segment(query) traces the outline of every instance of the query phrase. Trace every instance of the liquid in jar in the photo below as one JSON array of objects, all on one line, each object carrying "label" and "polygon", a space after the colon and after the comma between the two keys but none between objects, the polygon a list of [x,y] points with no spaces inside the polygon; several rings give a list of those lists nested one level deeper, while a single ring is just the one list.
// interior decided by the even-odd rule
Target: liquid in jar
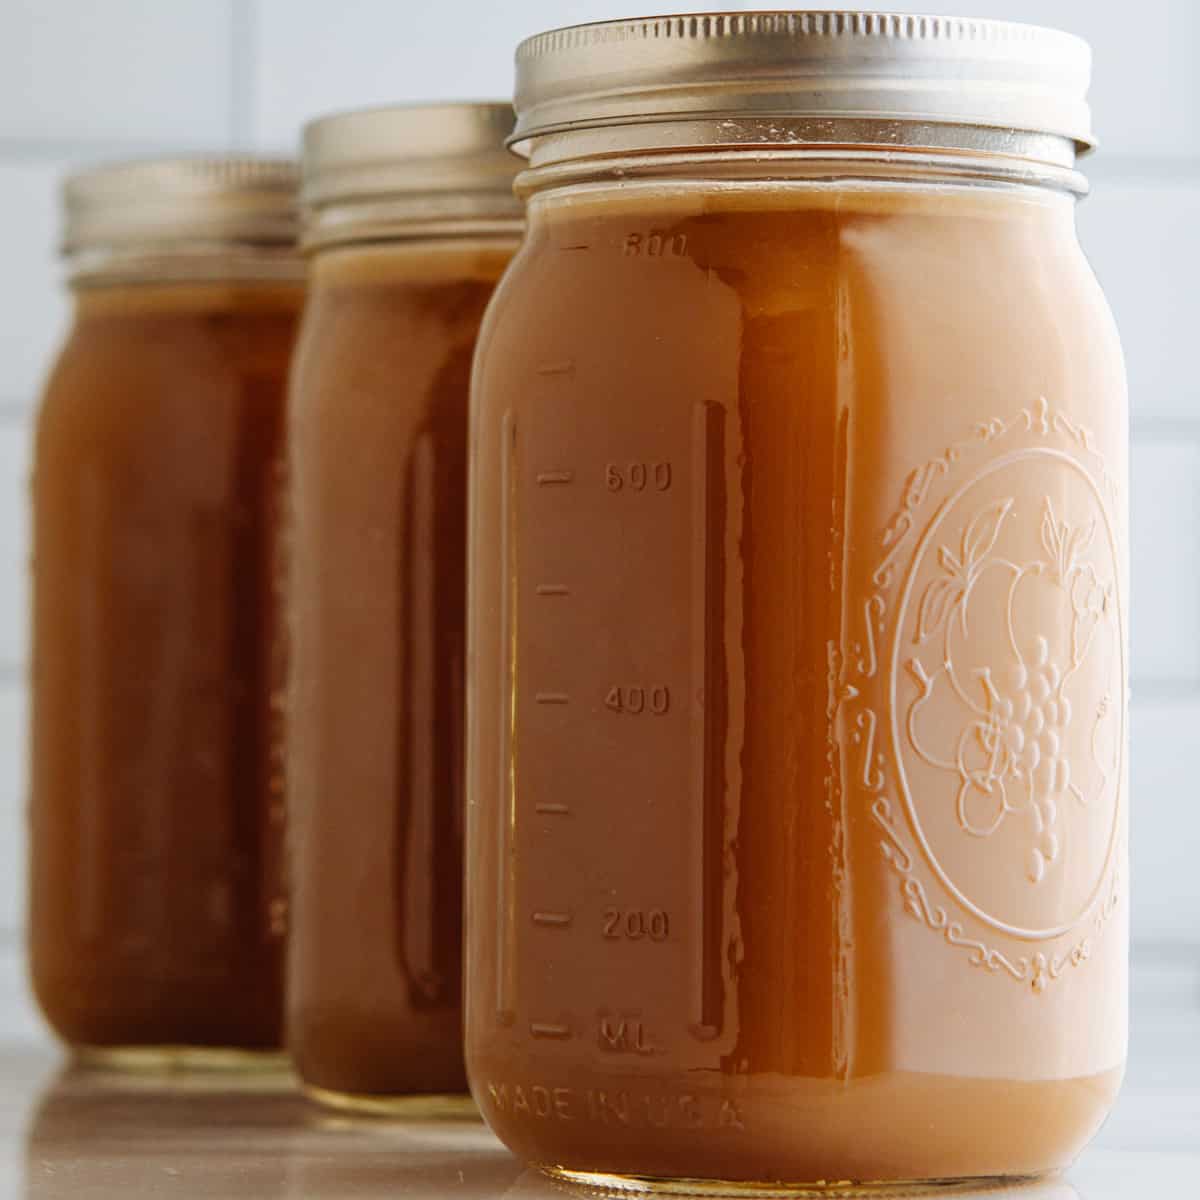
[{"label": "liquid in jar", "polygon": [[[106,168],[69,185],[70,234],[87,260],[75,275],[75,321],[39,409],[33,484],[34,536],[30,955],[36,997],[51,1026],[78,1054],[124,1064],[250,1063],[280,1051],[286,900],[284,882],[281,712],[284,649],[276,602],[283,554],[282,468],[285,379],[303,293],[290,213],[292,176],[285,165],[196,161]],[[220,243],[210,223],[235,196],[257,200],[273,221],[275,242],[246,253],[226,225]],[[166,207],[176,241],[168,253],[140,225],[136,200],[115,216],[108,207],[126,186]],[[116,248],[121,233],[140,242]]]}]

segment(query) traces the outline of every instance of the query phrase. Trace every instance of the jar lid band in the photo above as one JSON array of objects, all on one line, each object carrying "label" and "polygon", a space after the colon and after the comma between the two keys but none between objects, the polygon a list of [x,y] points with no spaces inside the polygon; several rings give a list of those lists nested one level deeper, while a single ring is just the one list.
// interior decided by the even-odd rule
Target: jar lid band
[{"label": "jar lid band", "polygon": [[521,219],[522,209],[511,188],[521,163],[505,146],[514,124],[511,104],[489,102],[394,106],[339,114],[312,121],[304,130],[301,200],[304,218],[303,243],[308,247],[353,240],[404,236],[406,232],[489,222],[510,226]]},{"label": "jar lid band", "polygon": [[929,128],[966,125],[1060,137],[1084,151],[1094,144],[1086,95],[1092,55],[1086,42],[1070,34],[1025,24],[975,19],[862,12],[804,11],[663,16],[580,25],[540,34],[524,41],[516,51],[516,127],[509,142],[527,154],[534,140],[577,130],[685,122],[735,122],[756,130],[756,144],[770,143],[770,120],[859,120],[876,129],[881,122],[913,122]]},{"label": "jar lid band", "polygon": [[199,156],[106,164],[71,175],[62,187],[65,218],[63,249],[68,256],[113,252],[193,253],[198,247],[289,247],[295,244],[299,226],[296,199],[299,176],[296,164],[286,159],[240,156]]}]

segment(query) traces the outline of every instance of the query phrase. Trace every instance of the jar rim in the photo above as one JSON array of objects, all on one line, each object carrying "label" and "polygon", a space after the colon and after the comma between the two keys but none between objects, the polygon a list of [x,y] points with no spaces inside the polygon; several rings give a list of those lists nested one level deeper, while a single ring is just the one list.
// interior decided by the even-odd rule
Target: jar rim
[{"label": "jar rim", "polygon": [[787,190],[812,187],[849,190],[899,187],[932,189],[940,193],[950,189],[996,187],[1041,190],[1079,199],[1088,195],[1087,177],[1074,168],[984,154],[921,152],[881,154],[871,148],[804,149],[774,150],[751,155],[742,150],[684,151],[555,162],[531,167],[517,177],[516,190],[529,204],[543,195],[597,193],[614,187],[629,197],[643,191],[698,189],[718,193],[752,190]]},{"label": "jar rim", "polygon": [[98,287],[196,283],[247,284],[304,284],[307,266],[294,245],[268,246],[239,245],[213,240],[207,243],[187,242],[105,247],[77,252],[69,258],[68,282],[73,289],[88,289]]}]

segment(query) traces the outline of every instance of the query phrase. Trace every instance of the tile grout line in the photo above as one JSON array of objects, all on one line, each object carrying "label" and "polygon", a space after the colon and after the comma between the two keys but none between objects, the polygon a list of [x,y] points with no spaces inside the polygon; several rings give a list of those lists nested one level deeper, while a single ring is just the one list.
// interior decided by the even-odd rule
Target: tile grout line
[{"label": "tile grout line", "polygon": [[1130,422],[1130,433],[1132,441],[1151,442],[1166,441],[1173,444],[1182,441],[1189,441],[1200,445],[1200,419],[1192,419],[1184,417],[1158,417],[1152,416],[1142,417],[1132,416]]},{"label": "tile grout line", "polygon": [[[1130,423],[1131,451],[1141,447],[1177,446],[1182,442],[1193,451],[1200,447],[1200,423],[1183,418],[1133,418]],[[1159,705],[1170,704],[1183,705],[1200,701],[1200,680],[1172,679],[1151,676],[1139,680],[1135,663],[1130,683],[1133,708],[1140,704]],[[1200,477],[1193,471],[1190,476],[1193,491],[1200,490]],[[1200,640],[1200,612],[1196,618],[1196,635]]]},{"label": "tile grout line", "polygon": [[1174,157],[1120,153],[1106,154],[1102,150],[1094,161],[1085,155],[1080,162],[1080,170],[1092,182],[1128,184],[1132,183],[1177,185],[1181,183],[1194,182],[1200,177],[1200,159],[1193,156]]},{"label": "tile grout line", "polygon": [[257,70],[257,44],[258,10],[257,0],[230,0],[230,140],[233,147],[239,149],[249,149],[254,142],[253,96]]},{"label": "tile grout line", "polygon": [[16,167],[49,164],[61,164],[63,160],[99,161],[105,159],[130,158],[191,151],[200,152],[213,149],[210,140],[172,140],[147,138],[43,139],[25,139],[0,136],[0,166]]},{"label": "tile grout line", "polygon": [[1178,680],[1178,681],[1159,678],[1148,678],[1140,680],[1133,678],[1131,685],[1131,707],[1136,710],[1140,705],[1188,704],[1200,701],[1200,681]]},{"label": "tile grout line", "polygon": [[1200,972],[1200,941],[1184,939],[1163,939],[1151,937],[1135,938],[1132,943],[1132,956],[1144,964],[1191,967]]}]

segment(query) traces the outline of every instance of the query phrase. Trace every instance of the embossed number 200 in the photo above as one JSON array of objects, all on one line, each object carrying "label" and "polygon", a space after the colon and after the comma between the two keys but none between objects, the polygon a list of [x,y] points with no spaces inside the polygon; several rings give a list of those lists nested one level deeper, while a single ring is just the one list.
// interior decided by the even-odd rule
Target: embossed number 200
[{"label": "embossed number 200", "polygon": [[669,920],[667,912],[660,909],[638,910],[625,910],[614,908],[607,908],[604,912],[604,937],[610,939],[640,940],[646,938],[655,941],[665,941],[669,934]]}]

